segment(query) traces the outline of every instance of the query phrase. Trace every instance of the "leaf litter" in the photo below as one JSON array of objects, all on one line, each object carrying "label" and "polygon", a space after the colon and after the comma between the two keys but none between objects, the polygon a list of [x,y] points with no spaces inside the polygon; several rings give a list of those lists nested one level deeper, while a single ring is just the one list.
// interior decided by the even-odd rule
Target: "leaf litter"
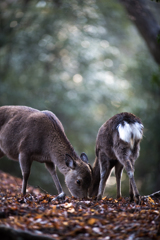
[{"label": "leaf litter", "polygon": [[139,240],[146,239],[160,239],[160,198],[142,197],[141,205],[129,202],[129,198],[116,199],[104,197],[100,202],[93,199],[78,200],[78,199],[68,197],[64,200],[53,201],[54,196],[47,194],[41,193],[38,188],[28,187],[28,193],[24,196],[21,195],[21,179],[14,177],[0,171],[0,225],[12,228],[12,229],[26,231],[42,236],[48,236],[54,239],[66,240],[75,239],[103,239],[107,240],[114,239],[125,239],[130,240],[135,239]]}]

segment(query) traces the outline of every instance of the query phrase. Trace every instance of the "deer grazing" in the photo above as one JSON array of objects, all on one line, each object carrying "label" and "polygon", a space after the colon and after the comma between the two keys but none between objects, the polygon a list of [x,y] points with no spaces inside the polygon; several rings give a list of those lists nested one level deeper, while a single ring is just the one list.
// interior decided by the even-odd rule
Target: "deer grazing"
[{"label": "deer grazing", "polygon": [[91,186],[89,192],[90,197],[96,196],[98,201],[101,199],[104,191],[106,182],[110,174],[113,167],[115,167],[115,173],[117,185],[117,198],[121,198],[121,177],[123,169],[125,169],[129,178],[130,186],[129,195],[130,193],[130,201],[133,201],[135,196],[136,203],[140,203],[140,197],[134,178],[134,166],[135,162],[139,155],[140,147],[140,142],[142,138],[143,134],[143,127],[142,123],[140,119],[134,115],[130,113],[125,112],[123,113],[117,114],[104,123],[99,130],[96,141],[96,158],[93,167],[93,181]]},{"label": "deer grazing", "polygon": [[53,179],[59,194],[55,199],[65,199],[65,194],[63,191],[56,173],[56,165],[65,177],[65,182],[72,196],[79,198],[86,198],[91,181],[92,174],[91,169],[88,163],[88,159],[85,153],[82,153],[80,157],[77,155],[65,134],[64,129],[60,121],[56,116],[56,115],[49,111],[41,111],[25,106],[2,106],[0,109],[0,158],[5,155],[9,158],[15,160],[19,160],[21,170],[23,179],[22,186],[22,194],[25,195],[26,193],[27,182],[30,174],[31,165],[34,160],[45,164]]}]

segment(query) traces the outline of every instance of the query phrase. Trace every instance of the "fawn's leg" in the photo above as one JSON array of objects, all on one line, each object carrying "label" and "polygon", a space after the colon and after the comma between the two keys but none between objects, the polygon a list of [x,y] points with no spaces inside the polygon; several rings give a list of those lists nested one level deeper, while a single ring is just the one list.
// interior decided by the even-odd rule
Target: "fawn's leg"
[{"label": "fawn's leg", "polygon": [[137,204],[140,204],[140,197],[139,192],[136,185],[134,177],[134,170],[130,160],[126,160],[124,164],[124,167],[126,171],[129,178],[130,184],[130,196],[132,201],[133,197],[133,193],[134,194],[136,201]]},{"label": "fawn's leg", "polygon": [[121,197],[121,178],[123,170],[123,165],[118,161],[115,166],[115,171],[117,186],[117,199]]},{"label": "fawn's leg", "polygon": [[115,148],[115,150],[116,156],[119,161],[124,167],[126,171],[129,178],[130,183],[131,187],[131,193],[132,195],[132,190],[135,197],[137,203],[140,204],[140,196],[135,182],[134,175],[134,166],[132,156],[132,152],[130,148],[130,144],[126,143],[122,141],[119,145],[119,146]]},{"label": "fawn's leg", "polygon": [[130,198],[130,202],[134,201],[134,195],[132,185],[130,180],[129,182],[129,192]]}]

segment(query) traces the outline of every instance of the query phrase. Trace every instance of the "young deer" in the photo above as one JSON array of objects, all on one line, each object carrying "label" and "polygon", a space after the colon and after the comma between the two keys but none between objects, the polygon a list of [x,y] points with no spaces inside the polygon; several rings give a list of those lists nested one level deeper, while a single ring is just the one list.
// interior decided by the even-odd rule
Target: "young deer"
[{"label": "young deer", "polygon": [[121,198],[121,176],[124,167],[129,178],[130,184],[130,200],[133,201],[135,195],[137,203],[140,203],[140,198],[139,194],[134,178],[134,166],[135,162],[139,155],[140,147],[140,142],[142,138],[143,134],[143,127],[142,123],[140,119],[134,115],[130,113],[125,112],[116,115],[111,118],[101,126],[98,133],[96,141],[96,158],[93,167],[93,182],[89,190],[89,196],[97,196],[97,199],[100,200],[103,194],[106,182],[108,178],[113,167],[115,167],[115,171],[117,186],[117,198]]},{"label": "young deer", "polygon": [[34,160],[45,164],[53,179],[59,194],[56,199],[64,199],[65,196],[58,178],[56,174],[56,165],[65,177],[65,181],[68,188],[72,195],[77,198],[82,198],[87,197],[88,190],[91,183],[91,171],[86,154],[83,152],[79,158],[66,136],[62,125],[56,115],[49,111],[41,111],[25,106],[2,106],[0,109],[0,158],[5,155],[9,158],[15,160],[19,160],[23,178],[22,189],[22,193],[24,196],[26,192],[27,182],[29,177],[31,165]]}]

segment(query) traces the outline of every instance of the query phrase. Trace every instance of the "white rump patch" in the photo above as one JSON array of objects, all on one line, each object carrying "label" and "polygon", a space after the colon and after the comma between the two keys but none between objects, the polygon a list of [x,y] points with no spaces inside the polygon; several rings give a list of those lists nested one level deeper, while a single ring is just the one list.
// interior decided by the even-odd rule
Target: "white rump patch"
[{"label": "white rump patch", "polygon": [[130,124],[124,121],[124,125],[123,126],[121,122],[117,127],[119,133],[119,137],[124,141],[132,144],[130,145],[133,146],[134,144],[134,140],[138,140],[142,139],[143,131],[142,133],[143,127],[143,125],[137,122],[136,122],[132,124]]}]

